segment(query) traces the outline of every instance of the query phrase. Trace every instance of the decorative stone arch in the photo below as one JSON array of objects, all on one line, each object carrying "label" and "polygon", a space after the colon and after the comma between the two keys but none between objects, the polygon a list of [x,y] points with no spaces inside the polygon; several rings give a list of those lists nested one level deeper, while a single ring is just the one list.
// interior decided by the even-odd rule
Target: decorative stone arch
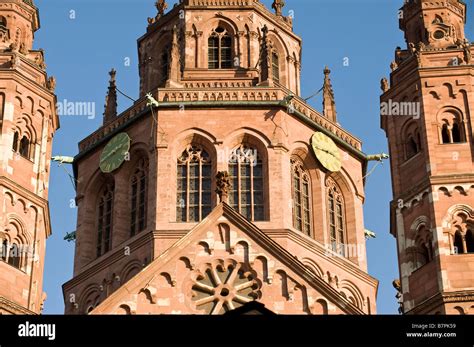
[{"label": "decorative stone arch", "polygon": [[136,275],[143,269],[143,265],[141,261],[137,259],[135,259],[126,264],[120,273],[121,284],[123,285],[124,284],[130,280]]},{"label": "decorative stone arch", "polygon": [[35,128],[32,124],[32,119],[30,115],[26,114],[22,114],[16,121],[13,130],[14,134],[13,138],[12,149],[20,154],[24,157],[30,160],[34,158],[34,154],[35,146],[37,142],[37,133]]},{"label": "decorative stone arch", "polygon": [[436,117],[437,123],[437,127],[439,142],[441,144],[458,143],[462,143],[466,141],[466,122],[464,114],[459,108],[452,106],[446,106],[440,109]]},{"label": "decorative stone arch", "polygon": [[303,258],[301,261],[312,273],[321,278],[324,279],[324,272],[320,266],[312,259],[308,258]]},{"label": "decorative stone arch", "polygon": [[346,280],[341,280],[340,283],[339,287],[344,293],[344,291],[349,294],[350,294],[348,297],[346,293],[347,300],[353,304],[357,307],[362,310],[364,310],[364,298],[360,290],[355,284],[350,281]]},{"label": "decorative stone arch", "polygon": [[96,284],[91,284],[84,289],[78,300],[79,304],[79,314],[88,314],[92,312],[100,303],[102,298],[102,293],[100,289],[100,285]]}]

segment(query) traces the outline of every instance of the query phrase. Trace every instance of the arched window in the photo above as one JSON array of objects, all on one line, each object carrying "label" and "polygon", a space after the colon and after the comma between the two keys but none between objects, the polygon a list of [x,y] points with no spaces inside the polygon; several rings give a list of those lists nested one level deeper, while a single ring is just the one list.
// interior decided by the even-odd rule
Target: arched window
[{"label": "arched window", "polygon": [[113,228],[113,215],[114,193],[114,184],[110,183],[106,185],[106,186],[99,200],[98,211],[97,239],[97,258],[104,254],[108,252],[111,248],[111,236]]},{"label": "arched window", "polygon": [[131,179],[131,206],[130,233],[132,237],[146,228],[147,216],[147,174],[148,168],[146,159],[141,159],[138,163],[137,167]]},{"label": "arched window", "polygon": [[18,245],[14,243],[9,247],[8,258],[8,264],[18,269],[20,269],[21,259],[21,253]]},{"label": "arched window", "polygon": [[421,150],[421,138],[419,130],[417,124],[414,122],[412,122],[407,125],[409,126],[404,127],[403,133],[403,137],[405,142],[404,146],[405,148],[405,159],[408,160],[418,154]]},{"label": "arched window", "polygon": [[272,69],[273,79],[276,83],[280,83],[280,71],[279,56],[277,52],[273,51],[272,54]]},{"label": "arched window", "polygon": [[474,253],[474,231],[472,230],[468,230],[466,233],[466,243],[467,253]]},{"label": "arched window", "polygon": [[306,235],[311,236],[312,232],[311,207],[310,179],[309,174],[305,171],[302,163],[297,159],[291,159],[292,173],[292,179],[293,183],[292,188],[293,212],[293,226],[298,230],[305,233]]},{"label": "arched window", "polygon": [[454,252],[458,254],[465,254],[463,242],[463,237],[460,231],[457,231],[454,236]]},{"label": "arched window", "polygon": [[329,217],[328,219],[329,229],[329,238],[332,250],[345,257],[346,233],[344,199],[339,187],[333,179],[329,178],[327,181],[327,205]]},{"label": "arched window", "polygon": [[13,142],[12,147],[13,151],[18,152],[19,142],[19,132],[17,131],[15,131],[13,139]]},{"label": "arched window", "polygon": [[229,204],[238,212],[251,221],[262,221],[265,219],[264,212],[264,190],[263,167],[263,163],[256,149],[244,144],[234,150],[229,160],[229,172],[232,185],[229,196]]},{"label": "arched window", "polygon": [[232,68],[233,63],[232,54],[232,39],[229,33],[223,27],[219,26],[212,32],[208,40],[208,69],[228,69]]},{"label": "arched window", "polygon": [[0,29],[7,29],[7,21],[5,17],[1,16],[0,17]]},{"label": "arched window", "polygon": [[21,140],[20,139],[19,149],[18,151],[21,156],[25,158],[30,159],[30,141],[27,136],[23,136]]},{"label": "arched window", "polygon": [[177,172],[177,222],[197,222],[202,220],[210,214],[212,207],[211,197],[212,197],[211,189],[212,179],[212,163],[209,155],[205,149],[198,145],[189,145],[178,159]]}]

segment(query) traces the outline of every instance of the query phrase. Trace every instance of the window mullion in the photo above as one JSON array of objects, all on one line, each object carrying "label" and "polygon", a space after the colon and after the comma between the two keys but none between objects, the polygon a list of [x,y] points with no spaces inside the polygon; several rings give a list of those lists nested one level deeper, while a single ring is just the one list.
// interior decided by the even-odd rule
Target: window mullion
[{"label": "window mullion", "polygon": [[202,177],[203,179],[202,170],[202,161],[199,161],[199,168],[198,187],[198,207],[199,221],[203,220],[202,219]]},{"label": "window mullion", "polygon": [[187,184],[186,189],[186,195],[185,199],[186,199],[185,203],[186,215],[186,221],[184,222],[189,222],[190,220],[189,215],[190,217],[189,211],[189,207],[190,197],[189,199],[190,193],[190,162],[188,159],[186,166],[186,180]]},{"label": "window mullion", "polygon": [[[255,219],[255,214],[254,195],[254,168],[253,163],[250,163],[250,196],[251,220],[254,221]],[[257,164],[258,166],[258,162],[256,162]]]}]

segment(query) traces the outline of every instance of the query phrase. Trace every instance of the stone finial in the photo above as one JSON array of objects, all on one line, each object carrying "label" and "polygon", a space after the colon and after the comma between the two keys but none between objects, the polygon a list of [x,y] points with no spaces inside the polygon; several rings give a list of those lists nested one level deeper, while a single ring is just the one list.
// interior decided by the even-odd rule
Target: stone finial
[{"label": "stone finial", "polygon": [[117,115],[117,101],[116,78],[116,71],[117,70],[113,69],[109,72],[110,78],[108,92],[106,98],[105,105],[105,109],[103,117],[103,123],[105,124],[115,119]]},{"label": "stone finial", "polygon": [[323,95],[323,113],[325,117],[335,122],[337,121],[337,117],[335,99],[331,81],[330,76],[331,72],[328,67],[325,67],[324,72],[325,78],[324,76]]},{"label": "stone finial", "polygon": [[53,94],[55,91],[56,85],[56,81],[55,77],[51,76],[47,79],[46,87],[47,85],[48,90],[50,90]]},{"label": "stone finial", "polygon": [[260,57],[261,55],[260,61],[260,65],[261,69],[260,74],[260,81],[261,85],[273,86],[272,66],[271,61],[271,53],[272,47],[271,43],[268,38],[268,32],[269,32],[268,28],[265,24],[262,30],[261,50]]},{"label": "stone finial", "polygon": [[158,16],[163,16],[166,9],[167,10],[168,8],[168,3],[167,5],[166,0],[157,0],[155,4],[156,7],[158,11]]},{"label": "stone finial", "polygon": [[226,171],[220,171],[216,176],[216,193],[218,194],[221,203],[223,202],[227,203],[228,201],[228,195],[231,187],[231,183],[229,173]]},{"label": "stone finial", "polygon": [[382,78],[381,83],[381,89],[384,93],[388,91],[390,89],[388,80],[386,79],[388,78]]},{"label": "stone finial", "polygon": [[274,0],[273,5],[272,3],[272,8],[275,10],[275,14],[278,16],[282,16],[282,10],[285,5],[285,4],[284,0]]}]

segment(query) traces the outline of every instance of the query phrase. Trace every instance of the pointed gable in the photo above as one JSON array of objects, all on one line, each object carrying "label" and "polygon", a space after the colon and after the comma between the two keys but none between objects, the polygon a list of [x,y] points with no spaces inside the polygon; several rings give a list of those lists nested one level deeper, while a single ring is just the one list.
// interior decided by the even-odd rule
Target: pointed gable
[{"label": "pointed gable", "polygon": [[170,248],[98,306],[92,313],[96,314],[111,313],[192,314],[222,314],[254,301],[262,302],[267,309],[276,313],[282,312],[293,314],[363,314],[363,312],[352,304],[322,279],[306,268],[300,261],[226,204],[220,204],[210,215]]}]

